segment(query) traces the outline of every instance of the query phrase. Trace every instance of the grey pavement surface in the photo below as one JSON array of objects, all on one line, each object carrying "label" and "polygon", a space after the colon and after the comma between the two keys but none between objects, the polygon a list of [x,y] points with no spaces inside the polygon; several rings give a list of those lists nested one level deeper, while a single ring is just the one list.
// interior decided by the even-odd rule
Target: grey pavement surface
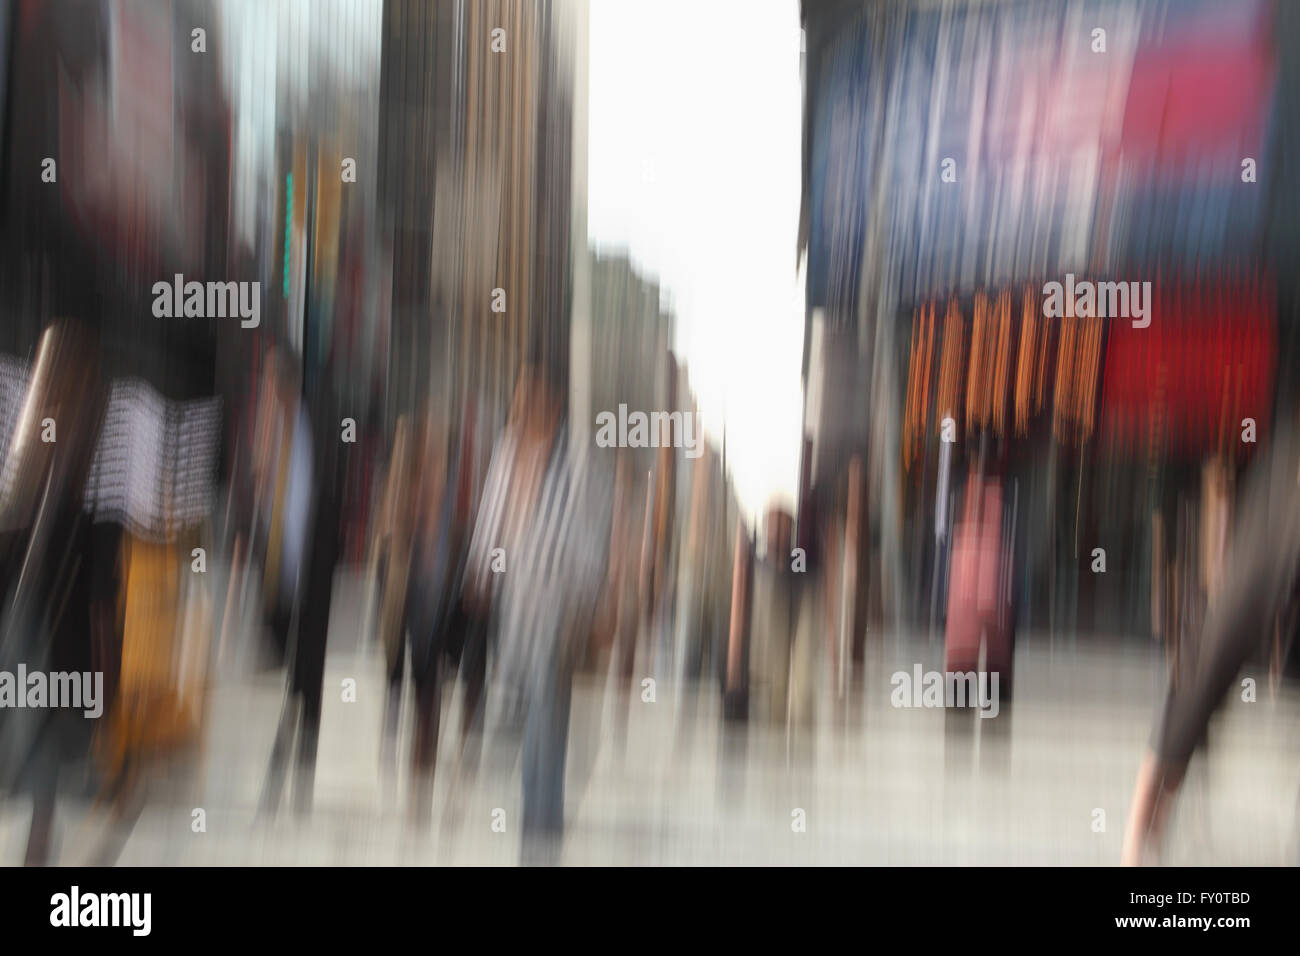
[{"label": "grey pavement surface", "polygon": [[[926,671],[942,666],[938,645],[887,639],[870,650],[858,690],[844,707],[820,698],[815,726],[790,748],[784,729],[753,724],[742,737],[723,734],[718,697],[709,687],[684,688],[682,708],[672,682],[639,665],[636,677],[657,677],[657,701],[631,696],[626,747],[618,745],[608,680],[594,674],[580,678],[575,693],[569,758],[565,865],[872,864],[1112,865],[1117,862],[1131,788],[1163,684],[1161,655],[1155,645],[1077,642],[1066,652],[1039,635],[1018,645],[1016,700],[992,721],[941,710],[891,707],[890,675],[920,662]],[[407,820],[405,773],[380,773],[379,743],[385,684],[379,652],[363,638],[361,588],[350,578],[341,582],[332,628],[313,811],[299,818],[286,806],[272,819],[258,819],[256,809],[283,697],[282,674],[250,667],[255,629],[246,619],[217,669],[201,753],[192,761],[154,775],[148,804],[119,854],[122,865],[275,865],[438,864],[515,865],[519,856],[520,778],[517,743],[490,719],[480,768],[471,778],[456,766],[460,689],[444,697],[444,716],[431,823],[422,827]],[[1297,802],[1300,786],[1300,695],[1292,685],[1271,696],[1266,673],[1245,673],[1258,681],[1257,702],[1229,698],[1213,729],[1209,751],[1193,765],[1163,862],[1173,863],[1292,865],[1297,862]],[[72,794],[60,800],[55,850],[59,864],[86,863],[105,828],[103,810]],[[30,804],[13,799],[0,805],[0,862],[21,861]],[[356,680],[356,702],[344,701],[343,681]],[[206,830],[194,832],[194,808],[204,809]],[[398,754],[410,752],[405,734]]]}]

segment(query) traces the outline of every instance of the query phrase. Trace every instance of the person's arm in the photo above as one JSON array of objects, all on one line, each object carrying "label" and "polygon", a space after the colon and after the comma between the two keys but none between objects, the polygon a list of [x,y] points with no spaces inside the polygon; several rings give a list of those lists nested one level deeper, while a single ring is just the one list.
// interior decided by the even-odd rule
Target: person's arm
[{"label": "person's arm", "polygon": [[509,490],[514,451],[512,443],[504,435],[492,455],[479,504],[478,514],[467,551],[466,566],[462,588],[465,599],[470,606],[484,611],[490,598],[490,555],[493,548],[498,547]]},{"label": "person's arm", "polygon": [[378,568],[383,557],[390,534],[393,491],[392,484],[394,476],[391,461],[389,467],[380,480],[381,491],[377,508],[372,517],[369,539],[369,570],[372,581],[377,580]]},{"label": "person's arm", "polygon": [[572,584],[569,590],[578,619],[589,625],[602,596],[607,593],[609,586],[613,505],[611,476],[595,461],[586,456],[572,464],[571,483],[567,511],[558,530],[564,547],[563,566],[573,569]]}]

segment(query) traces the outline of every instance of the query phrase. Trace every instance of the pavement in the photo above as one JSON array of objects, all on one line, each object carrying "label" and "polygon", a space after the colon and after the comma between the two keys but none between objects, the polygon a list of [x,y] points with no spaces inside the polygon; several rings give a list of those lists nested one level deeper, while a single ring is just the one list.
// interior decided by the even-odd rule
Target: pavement
[{"label": "pavement", "polygon": [[[611,684],[600,674],[582,675],[575,686],[567,778],[567,828],[561,862],[568,865],[970,865],[1115,865],[1133,782],[1163,689],[1163,656],[1151,642],[1080,638],[1062,647],[1040,634],[1019,641],[1016,659],[1016,695],[993,720],[954,710],[892,706],[893,674],[942,667],[941,647],[925,640],[887,634],[869,643],[867,662],[846,702],[820,694],[814,723],[791,740],[784,728],[753,722],[741,732],[724,728],[719,697],[710,686],[682,686],[640,662],[636,676],[657,679],[655,702],[629,697],[625,744],[619,736]],[[340,581],[332,622],[313,809],[301,817],[286,806],[272,818],[258,817],[258,801],[283,700],[283,673],[256,667],[257,626],[249,617],[238,622],[216,668],[200,752],[152,775],[145,808],[116,857],[120,865],[515,865],[519,858],[520,780],[518,739],[491,718],[484,733],[482,762],[472,775],[459,767],[459,687],[446,696],[431,819],[424,825],[410,821],[404,767],[381,772],[379,750],[385,683],[380,655],[363,633],[364,592],[355,577]],[[1235,690],[1216,718],[1207,752],[1195,761],[1176,811],[1163,863],[1293,865],[1299,861],[1297,827],[1300,778],[1300,690],[1288,684],[1272,695],[1266,672],[1245,671],[1256,679],[1258,700],[1246,703]],[[59,804],[54,854],[61,865],[90,862],[109,826],[103,809],[73,789]],[[16,798],[0,805],[0,862],[21,861],[31,805]],[[355,681],[355,700],[344,699],[347,680]],[[397,753],[410,753],[405,731]],[[411,725],[407,699],[401,725]]]}]

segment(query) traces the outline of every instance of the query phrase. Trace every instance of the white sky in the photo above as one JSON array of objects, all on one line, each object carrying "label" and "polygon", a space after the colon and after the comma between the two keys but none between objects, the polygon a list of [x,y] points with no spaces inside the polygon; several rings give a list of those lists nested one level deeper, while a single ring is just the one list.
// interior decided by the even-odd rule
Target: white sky
[{"label": "white sky", "polygon": [[725,415],[728,460],[744,510],[753,515],[775,498],[792,504],[796,493],[802,405],[800,379],[803,320],[802,276],[795,269],[800,182],[801,110],[797,0],[591,0],[588,230],[594,247],[626,247],[642,272],[658,278],[677,316],[677,351],[687,362],[707,433],[719,437]]}]

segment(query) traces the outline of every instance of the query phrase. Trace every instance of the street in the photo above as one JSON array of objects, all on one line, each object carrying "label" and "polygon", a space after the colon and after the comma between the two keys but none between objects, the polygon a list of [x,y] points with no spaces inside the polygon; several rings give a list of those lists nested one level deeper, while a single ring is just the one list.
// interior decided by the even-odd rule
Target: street
[{"label": "street", "polygon": [[[867,672],[847,709],[819,706],[815,728],[788,748],[784,729],[751,724],[746,733],[722,734],[720,702],[712,688],[691,687],[678,705],[672,682],[637,668],[637,691],[630,698],[626,749],[617,746],[612,702],[604,678],[584,674],[575,688],[567,778],[567,830],[562,862],[569,865],[867,864],[1116,865],[1131,788],[1163,685],[1157,645],[1076,642],[1074,650],[1053,649],[1038,635],[1019,643],[1015,697],[992,719],[934,709],[891,707],[890,674],[943,665],[940,645],[884,641],[868,650]],[[471,781],[457,773],[460,687],[446,695],[432,822],[422,829],[407,822],[404,763],[409,752],[410,694],[405,704],[398,776],[380,773],[378,753],[385,684],[378,652],[357,640],[362,602],[358,583],[342,580],[332,625],[313,813],[295,818],[287,800],[274,820],[258,820],[256,810],[283,695],[280,673],[227,664],[213,689],[200,772],[189,767],[152,783],[149,802],[119,856],[122,865],[514,865],[519,853],[520,772],[518,742],[489,717],[482,763]],[[1300,697],[1287,685],[1273,701],[1261,670],[1256,703],[1230,698],[1211,734],[1209,756],[1194,763],[1173,823],[1165,863],[1293,865],[1300,772]],[[89,800],[62,798],[55,850],[60,863],[80,863],[92,850]],[[0,851],[9,862],[21,859],[29,806],[11,801],[0,815]],[[643,703],[639,689],[643,676],[656,676],[656,701]],[[356,680],[356,702],[345,702],[342,686]],[[197,833],[195,808],[202,808],[204,829]]]}]

